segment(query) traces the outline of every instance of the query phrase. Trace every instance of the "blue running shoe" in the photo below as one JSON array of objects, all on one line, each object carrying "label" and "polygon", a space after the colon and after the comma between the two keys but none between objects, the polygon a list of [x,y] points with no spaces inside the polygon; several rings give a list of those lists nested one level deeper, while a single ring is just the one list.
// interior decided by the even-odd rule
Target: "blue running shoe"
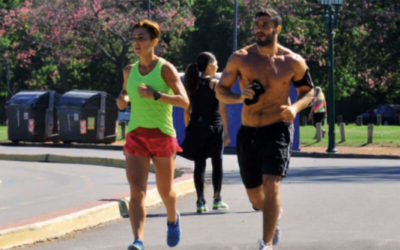
[{"label": "blue running shoe", "polygon": [[273,241],[273,245],[277,245],[281,238],[281,234],[280,230],[279,225],[278,225],[275,230]]},{"label": "blue running shoe", "polygon": [[283,209],[281,207],[280,212],[278,219],[278,223],[275,230],[273,241],[273,245],[277,245],[281,238],[281,232],[279,224],[279,220],[281,219],[283,213]]},{"label": "blue running shoe", "polygon": [[130,245],[129,245],[127,250],[142,250],[146,249],[144,247],[143,241],[136,239],[138,240],[136,240]]},{"label": "blue running shoe", "polygon": [[175,247],[179,242],[181,237],[180,222],[180,215],[177,211],[177,219],[175,222],[171,223],[167,222],[167,243],[169,247]]}]

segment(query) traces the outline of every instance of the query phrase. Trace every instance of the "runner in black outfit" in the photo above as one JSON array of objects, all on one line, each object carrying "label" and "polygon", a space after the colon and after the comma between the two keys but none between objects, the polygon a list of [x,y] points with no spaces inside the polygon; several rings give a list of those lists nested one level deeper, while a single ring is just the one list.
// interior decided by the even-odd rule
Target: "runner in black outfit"
[{"label": "runner in black outfit", "polygon": [[184,141],[182,145],[183,151],[182,156],[194,161],[194,178],[197,195],[197,213],[207,212],[206,202],[204,196],[204,177],[206,165],[206,158],[211,157],[213,171],[212,172],[212,181],[214,189],[214,195],[213,210],[220,210],[228,209],[228,205],[221,200],[221,190],[223,174],[222,168],[222,160],[223,146],[230,143],[227,119],[226,105],[219,103],[215,96],[214,90],[218,83],[218,81],[215,77],[218,68],[216,59],[214,55],[208,52],[201,52],[198,57],[196,63],[188,65],[185,74],[184,84],[189,96],[190,102],[189,108],[185,110],[185,125],[187,126]]}]

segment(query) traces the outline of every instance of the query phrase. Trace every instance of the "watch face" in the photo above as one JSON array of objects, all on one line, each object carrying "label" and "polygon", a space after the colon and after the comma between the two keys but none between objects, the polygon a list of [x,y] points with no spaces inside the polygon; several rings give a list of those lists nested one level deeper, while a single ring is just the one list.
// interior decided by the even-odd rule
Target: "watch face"
[{"label": "watch face", "polygon": [[154,100],[158,100],[161,96],[160,92],[159,91],[155,91],[153,95],[154,96]]}]

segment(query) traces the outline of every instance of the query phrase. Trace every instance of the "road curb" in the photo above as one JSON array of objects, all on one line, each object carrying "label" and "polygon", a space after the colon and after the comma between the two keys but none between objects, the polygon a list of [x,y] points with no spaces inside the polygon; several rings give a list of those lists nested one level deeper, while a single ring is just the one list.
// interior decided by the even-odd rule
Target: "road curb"
[{"label": "road curb", "polygon": [[43,162],[71,163],[83,164],[98,165],[125,168],[125,160],[121,159],[117,159],[97,157],[68,156],[55,154],[4,154],[0,153],[0,160],[28,161]]},{"label": "road curb", "polygon": [[[292,156],[297,157],[304,157],[327,158],[349,158],[372,159],[400,159],[400,154],[399,156],[395,155],[369,154],[340,153],[340,152],[335,153],[321,152],[306,152],[302,151],[292,150],[291,152]],[[1,146],[15,147],[34,146],[32,147],[67,148],[73,148],[105,150],[121,151],[122,153],[123,146],[119,145],[112,145],[90,144],[46,144],[40,143],[24,144],[22,143],[18,144],[14,144],[10,142],[0,142]],[[233,147],[224,147],[224,154],[236,154],[236,149]]]},{"label": "road curb", "polygon": [[336,153],[332,153],[312,152],[308,152],[292,151],[291,154],[294,157],[318,158],[350,158],[356,159],[354,158],[361,159],[400,159],[400,155],[387,155],[367,154],[356,154]]},{"label": "road curb", "polygon": [[[38,219],[34,222],[21,225],[18,222],[0,227],[0,249],[7,249],[32,243],[44,241],[71,233],[75,231],[91,227],[120,218],[129,216],[128,210],[129,206],[129,197],[113,197],[115,198],[101,200],[75,208],[65,209],[66,212],[52,213],[54,215],[42,216],[46,219]],[[0,159],[7,160],[50,162],[90,164],[102,165],[118,167],[124,167],[125,161],[123,160],[91,157],[76,157],[46,154],[40,155],[2,154],[0,154]],[[192,174],[184,174],[183,171],[179,170],[175,173],[177,177],[174,181],[174,189],[179,197],[195,191]],[[150,185],[148,189],[145,203],[147,207],[153,206],[162,202],[155,185]]]},{"label": "road curb", "polygon": [[[49,162],[60,163],[82,164],[108,166],[112,167],[125,168],[125,159],[119,159],[96,157],[69,156],[54,154],[4,154],[0,153],[0,160],[21,161]],[[182,176],[185,173],[181,170],[176,168],[175,173],[175,178]],[[152,172],[154,172],[154,168],[151,163],[150,170]]]}]

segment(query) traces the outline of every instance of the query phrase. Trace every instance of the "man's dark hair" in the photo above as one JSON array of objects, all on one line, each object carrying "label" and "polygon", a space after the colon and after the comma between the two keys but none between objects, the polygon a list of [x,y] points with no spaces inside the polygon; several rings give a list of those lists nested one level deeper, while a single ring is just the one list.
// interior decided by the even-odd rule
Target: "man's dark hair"
[{"label": "man's dark hair", "polygon": [[255,18],[262,16],[267,16],[271,18],[274,23],[274,26],[277,27],[278,25],[282,25],[282,19],[278,12],[271,8],[265,8],[267,9],[262,9],[255,14]]}]

